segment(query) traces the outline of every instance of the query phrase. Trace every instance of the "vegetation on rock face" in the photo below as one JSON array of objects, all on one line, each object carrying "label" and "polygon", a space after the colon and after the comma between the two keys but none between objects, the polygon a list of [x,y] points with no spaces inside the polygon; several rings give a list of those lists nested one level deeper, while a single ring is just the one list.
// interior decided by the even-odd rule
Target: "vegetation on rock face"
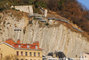
[{"label": "vegetation on rock face", "polygon": [[44,0],[0,0],[0,11],[2,11],[6,9],[9,9],[11,5],[34,5],[34,8],[37,8],[35,10],[39,11],[38,7],[42,7],[47,8],[47,5]]},{"label": "vegetation on rock face", "polygon": [[41,7],[47,8],[53,11],[55,11],[60,15],[72,21],[73,21],[73,23],[77,24],[79,26],[85,31],[89,33],[89,11],[88,11],[82,8],[85,8],[81,6],[82,5],[78,3],[77,0],[0,0],[0,8],[1,12],[3,9],[7,9],[12,5],[28,5],[29,3],[29,5],[33,4],[36,9],[36,11],[39,11],[38,7],[40,6]]},{"label": "vegetation on rock face", "polygon": [[84,31],[88,32],[89,35],[89,11],[88,11],[84,9],[83,8],[76,0],[67,0],[67,2],[65,2],[62,4],[62,8],[60,9],[58,10],[60,11],[58,11],[60,15],[72,21],[74,22],[72,23],[74,23],[81,27]]},{"label": "vegetation on rock face", "polygon": [[2,10],[7,9],[11,6],[11,3],[7,0],[0,0],[0,11],[4,11]]},{"label": "vegetation on rock face", "polygon": [[48,10],[49,9],[55,11],[60,15],[68,19],[74,23],[75,24],[76,24],[89,34],[89,11],[87,10],[86,9],[86,8],[81,5],[81,4],[76,1],[78,0],[43,0],[46,2]]}]

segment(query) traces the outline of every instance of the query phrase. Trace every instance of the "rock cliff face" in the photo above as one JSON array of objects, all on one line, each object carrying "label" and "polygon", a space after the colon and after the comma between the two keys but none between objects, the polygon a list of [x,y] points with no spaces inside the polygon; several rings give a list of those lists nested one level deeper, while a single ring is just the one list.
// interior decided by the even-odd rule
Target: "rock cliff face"
[{"label": "rock cliff face", "polygon": [[[85,37],[80,33],[74,32],[70,29],[65,26],[64,24],[60,23],[60,25],[56,26],[57,27],[53,26],[50,27],[46,25],[42,27],[39,26],[42,25],[38,23],[40,22],[35,20],[30,21],[30,19],[29,19],[25,16],[24,16],[20,19],[19,19],[16,17],[12,15],[12,17],[10,13],[7,14],[1,14],[0,25],[0,41],[4,41],[10,38],[11,38],[15,41],[19,39],[20,39],[22,43],[31,43],[35,41],[39,41],[40,45],[40,47],[44,49],[43,52],[44,56],[45,55],[50,52],[60,51],[64,52],[64,54],[68,57],[78,57],[80,56],[82,52],[88,52],[89,50],[89,42],[88,42],[86,37]],[[31,22],[33,23],[30,23]]]}]

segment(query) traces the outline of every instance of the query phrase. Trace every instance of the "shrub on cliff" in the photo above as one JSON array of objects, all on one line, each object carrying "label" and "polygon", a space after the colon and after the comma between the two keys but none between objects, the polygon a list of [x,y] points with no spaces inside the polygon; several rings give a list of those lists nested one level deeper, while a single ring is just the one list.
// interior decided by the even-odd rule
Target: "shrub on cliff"
[{"label": "shrub on cliff", "polygon": [[0,11],[3,11],[5,9],[9,9],[11,5],[11,4],[8,0],[4,1],[6,0],[0,0]]}]

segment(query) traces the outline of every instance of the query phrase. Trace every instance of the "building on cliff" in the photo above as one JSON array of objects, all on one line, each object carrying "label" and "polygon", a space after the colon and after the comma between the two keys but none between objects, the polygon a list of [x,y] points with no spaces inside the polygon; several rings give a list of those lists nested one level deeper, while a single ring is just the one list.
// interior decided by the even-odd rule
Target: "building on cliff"
[{"label": "building on cliff", "polygon": [[8,59],[12,60],[10,59],[15,60],[13,59],[18,60],[42,60],[42,50],[43,49],[39,48],[39,42],[35,42],[32,44],[21,44],[19,39],[17,42],[17,43],[10,39],[8,40],[7,40],[4,42],[0,43],[0,60],[8,60]]},{"label": "building on cliff", "polygon": [[89,53],[82,53],[81,58],[80,56],[80,60],[89,60]]},{"label": "building on cliff", "polygon": [[[33,5],[21,5],[17,6],[12,6],[10,7],[20,11],[25,12],[30,14],[30,16],[34,16],[35,14],[33,10]],[[43,18],[44,17],[47,17],[48,10],[43,8],[39,8],[42,13]]]},{"label": "building on cliff", "polygon": [[33,6],[31,5],[23,5],[19,6],[11,6],[11,8],[14,8],[23,12],[30,13],[28,14],[33,15]]}]

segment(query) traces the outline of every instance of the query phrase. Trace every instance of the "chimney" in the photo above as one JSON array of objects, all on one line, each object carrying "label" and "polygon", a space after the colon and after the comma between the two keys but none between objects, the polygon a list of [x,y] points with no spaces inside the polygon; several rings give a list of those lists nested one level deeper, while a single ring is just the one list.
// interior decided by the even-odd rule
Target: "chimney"
[{"label": "chimney", "polygon": [[29,13],[31,17],[33,14],[33,6],[31,6],[33,5],[29,6]]},{"label": "chimney", "polygon": [[20,44],[20,40],[18,40],[17,43]]},{"label": "chimney", "polygon": [[47,9],[45,9],[44,12],[44,17],[47,17]]}]

